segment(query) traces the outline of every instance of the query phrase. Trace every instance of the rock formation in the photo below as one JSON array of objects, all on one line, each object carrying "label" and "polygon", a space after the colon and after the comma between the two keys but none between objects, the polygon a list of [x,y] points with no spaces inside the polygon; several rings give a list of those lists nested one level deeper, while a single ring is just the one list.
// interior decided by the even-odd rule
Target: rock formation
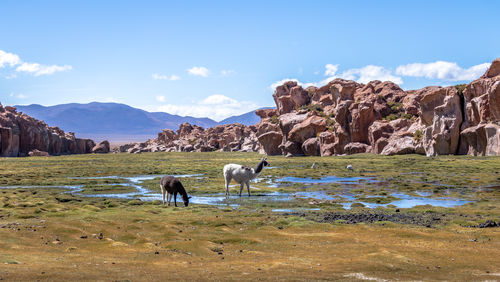
[{"label": "rock formation", "polygon": [[235,124],[221,125],[205,129],[199,126],[183,123],[176,132],[166,129],[159,133],[157,138],[151,139],[142,143],[127,144],[120,147],[118,151],[123,152],[134,153],[163,151],[170,152],[186,152],[231,151],[252,152],[260,150],[260,145],[255,134],[257,130],[255,126],[245,126],[241,124]]},{"label": "rock formation", "polygon": [[15,107],[5,106],[0,105],[0,157],[13,157],[33,155],[44,155],[48,154],[53,155],[90,153],[95,144],[92,140],[76,138],[72,132],[66,133],[57,127],[50,127],[42,121],[37,120],[27,115],[16,111]]},{"label": "rock formation", "polygon": [[100,142],[92,148],[91,152],[94,153],[109,153],[110,151],[110,143],[106,140]]},{"label": "rock formation", "polygon": [[427,87],[417,90],[404,91],[397,85],[391,82],[372,81],[366,84],[361,84],[350,80],[336,79],[319,88],[311,87],[304,89],[295,82],[289,81],[277,87],[273,95],[277,109],[260,110],[255,113],[261,117],[261,121],[257,126],[257,137],[264,152],[270,155],[282,154],[286,156],[297,155],[317,155],[326,156],[369,152],[387,155],[415,153],[430,156],[451,154],[500,155],[500,58],[495,60],[485,74],[469,84],[446,87]]}]

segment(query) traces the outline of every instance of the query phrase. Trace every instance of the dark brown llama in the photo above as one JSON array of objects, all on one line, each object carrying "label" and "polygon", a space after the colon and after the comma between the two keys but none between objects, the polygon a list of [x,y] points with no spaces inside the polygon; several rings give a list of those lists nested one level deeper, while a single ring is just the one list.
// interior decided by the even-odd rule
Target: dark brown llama
[{"label": "dark brown llama", "polygon": [[187,193],[180,180],[172,176],[165,176],[161,178],[160,185],[163,197],[163,203],[165,206],[165,196],[168,192],[167,199],[169,207],[172,198],[172,194],[174,197],[174,203],[177,208],[176,200],[178,192],[182,197],[185,206],[188,206],[190,197],[188,197]]}]

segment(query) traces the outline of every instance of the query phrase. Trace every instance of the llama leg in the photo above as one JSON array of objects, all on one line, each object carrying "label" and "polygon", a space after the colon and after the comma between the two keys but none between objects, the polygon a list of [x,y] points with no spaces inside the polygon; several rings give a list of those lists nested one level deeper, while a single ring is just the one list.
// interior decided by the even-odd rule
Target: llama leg
[{"label": "llama leg", "polygon": [[175,207],[177,207],[176,200],[177,196],[177,192],[175,192],[174,195],[174,201]]},{"label": "llama leg", "polygon": [[240,191],[239,195],[241,198],[243,187],[244,189],[244,183],[241,183],[240,186]]},{"label": "llama leg", "polygon": [[246,182],[246,184],[248,192],[248,196],[250,197],[251,196],[250,193],[250,189],[249,182],[250,181]]},{"label": "llama leg", "polygon": [[166,192],[166,188],[165,190],[161,184],[160,185],[162,193],[163,205],[165,205],[165,198],[166,194],[165,196]]},{"label": "llama leg", "polygon": [[167,196],[168,206],[170,206],[171,200],[172,198],[172,194],[168,193]]},{"label": "llama leg", "polygon": [[227,199],[229,196],[229,184],[231,180],[231,178],[229,177],[225,177],[225,181],[226,197]]}]

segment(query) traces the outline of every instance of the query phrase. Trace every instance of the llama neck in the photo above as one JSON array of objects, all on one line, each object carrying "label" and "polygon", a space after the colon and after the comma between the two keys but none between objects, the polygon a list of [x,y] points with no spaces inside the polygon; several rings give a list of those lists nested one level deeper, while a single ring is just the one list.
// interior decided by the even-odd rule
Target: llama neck
[{"label": "llama neck", "polygon": [[264,162],[262,160],[254,169],[255,176],[257,176],[262,170],[264,166]]}]

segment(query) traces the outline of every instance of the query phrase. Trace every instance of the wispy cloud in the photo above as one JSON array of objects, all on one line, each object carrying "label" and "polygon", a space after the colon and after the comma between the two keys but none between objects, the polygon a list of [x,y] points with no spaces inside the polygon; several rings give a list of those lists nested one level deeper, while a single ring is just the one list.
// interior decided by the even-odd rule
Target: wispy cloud
[{"label": "wispy cloud", "polygon": [[159,102],[165,102],[165,96],[158,95],[160,96],[156,96],[156,100]]},{"label": "wispy cloud", "polygon": [[189,69],[188,68],[188,73],[191,75],[206,77],[208,77],[209,73],[209,70],[207,69],[208,68],[195,66]]},{"label": "wispy cloud", "polygon": [[485,63],[476,65],[469,68],[461,68],[457,63],[444,61],[437,61],[430,63],[415,63],[399,66],[396,70],[396,74],[404,76],[415,77],[423,77],[431,79],[437,79],[449,81],[455,81],[472,80],[477,78],[485,72],[489,67],[491,63]]},{"label": "wispy cloud", "polygon": [[21,93],[18,94],[10,93],[10,95],[8,96],[20,99],[26,99],[27,97],[27,96]]},{"label": "wispy cloud", "polygon": [[385,68],[381,66],[369,65],[361,68],[355,69],[350,69],[342,73],[340,77],[345,79],[354,80],[360,83],[367,83],[374,80],[387,81],[391,81],[397,84],[403,84],[403,81],[401,77],[396,76],[392,74],[391,70]]},{"label": "wispy cloud", "polygon": [[[23,62],[18,55],[0,50],[0,68],[9,67],[13,68],[14,66],[16,72],[26,73],[31,74],[35,76],[46,75],[50,75],[56,72],[68,71],[72,69],[72,66],[68,65],[58,66],[60,65],[46,65],[35,63]],[[11,79],[16,77],[16,74],[11,74],[5,77]]]},{"label": "wispy cloud", "polygon": [[163,75],[155,73],[153,73],[152,76],[153,79],[156,80],[169,80],[173,81],[180,80],[181,78],[180,76],[176,75],[166,76],[168,75]]},{"label": "wispy cloud", "polygon": [[258,107],[257,103],[246,101],[239,101],[224,95],[216,94],[207,97],[200,101],[192,104],[168,104],[159,106],[156,110],[184,116],[204,117],[208,117],[213,119],[219,121],[230,116],[241,114],[257,109]]},{"label": "wispy cloud", "polygon": [[37,63],[23,63],[15,69],[18,72],[24,72],[32,74],[35,76],[45,75],[49,75],[54,73],[56,72],[67,71],[72,69],[72,66],[68,65],[61,66],[53,65],[49,66],[43,65],[41,65]]},{"label": "wispy cloud", "polygon": [[221,70],[220,72],[222,76],[227,76],[232,75],[236,73],[236,71],[232,70]]},{"label": "wispy cloud", "polygon": [[326,68],[325,72],[325,76],[335,76],[335,75],[338,70],[338,66],[340,65],[336,64],[337,65],[330,64],[328,64],[324,67]]}]

